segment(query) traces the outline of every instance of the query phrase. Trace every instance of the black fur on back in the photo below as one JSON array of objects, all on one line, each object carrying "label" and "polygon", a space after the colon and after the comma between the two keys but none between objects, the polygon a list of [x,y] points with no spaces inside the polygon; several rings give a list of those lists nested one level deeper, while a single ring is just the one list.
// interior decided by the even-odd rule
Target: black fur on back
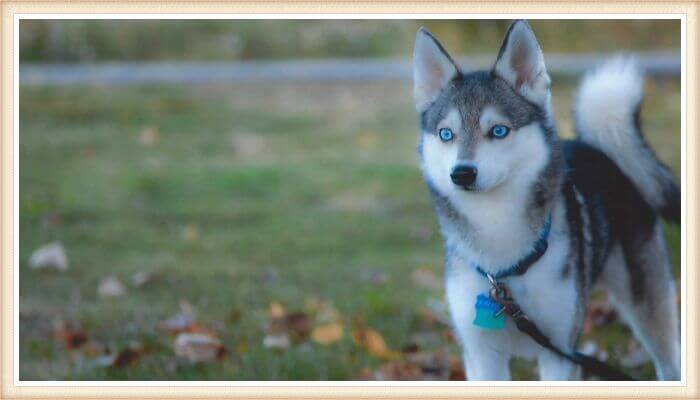
[{"label": "black fur on back", "polygon": [[579,140],[564,141],[562,147],[568,170],[567,179],[583,197],[585,210],[589,217],[592,256],[590,262],[592,281],[598,277],[613,245],[620,243],[629,272],[631,290],[635,298],[640,298],[644,291],[644,281],[638,269],[639,263],[637,255],[640,246],[647,242],[654,231],[658,218],[656,213],[631,181],[610,158],[595,148]]}]

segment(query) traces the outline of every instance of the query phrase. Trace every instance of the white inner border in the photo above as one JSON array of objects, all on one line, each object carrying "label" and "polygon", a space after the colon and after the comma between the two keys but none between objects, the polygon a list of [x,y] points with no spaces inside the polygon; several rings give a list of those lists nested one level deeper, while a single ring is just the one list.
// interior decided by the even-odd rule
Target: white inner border
[{"label": "white inner border", "polygon": [[538,381],[487,382],[453,381],[224,381],[19,381],[19,178],[19,20],[26,19],[155,19],[180,20],[207,19],[233,20],[240,19],[338,19],[361,20],[367,19],[404,20],[426,19],[445,20],[502,19],[604,19],[664,19],[681,21],[681,188],[681,220],[685,221],[687,201],[686,148],[686,14],[52,14],[42,13],[38,14],[14,14],[14,67],[13,71],[14,107],[13,111],[14,125],[14,213],[13,218],[14,276],[14,385],[22,387],[93,387],[98,386],[121,387],[198,387],[202,386],[231,387],[249,387],[260,386],[283,387],[470,387],[516,386],[541,387],[561,386],[584,387],[616,386],[621,387],[655,386],[664,387],[683,387],[687,385],[686,372],[686,281],[686,246],[687,224],[681,223],[681,348],[682,352],[681,367],[682,381],[647,381],[625,382],[589,381],[556,382]]}]

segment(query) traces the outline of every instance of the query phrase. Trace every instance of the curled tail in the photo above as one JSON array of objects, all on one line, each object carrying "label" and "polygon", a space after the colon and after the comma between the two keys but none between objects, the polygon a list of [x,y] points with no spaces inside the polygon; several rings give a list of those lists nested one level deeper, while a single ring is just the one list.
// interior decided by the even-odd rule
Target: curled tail
[{"label": "curled tail", "polygon": [[681,210],[680,191],[670,171],[657,157],[647,143],[641,131],[640,112],[643,99],[643,75],[633,59],[620,57],[611,60],[585,75],[579,87],[575,101],[575,121],[579,139],[600,150],[613,160],[635,185],[644,198],[663,218],[679,223]]}]

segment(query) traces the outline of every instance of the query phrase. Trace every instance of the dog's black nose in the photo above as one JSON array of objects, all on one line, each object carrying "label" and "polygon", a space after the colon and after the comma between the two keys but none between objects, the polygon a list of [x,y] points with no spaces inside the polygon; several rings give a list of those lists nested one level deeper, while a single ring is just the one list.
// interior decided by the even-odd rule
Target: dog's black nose
[{"label": "dog's black nose", "polygon": [[467,187],[471,185],[475,182],[477,175],[477,168],[473,166],[469,165],[460,165],[454,168],[450,176],[452,181],[457,185],[463,187]]}]

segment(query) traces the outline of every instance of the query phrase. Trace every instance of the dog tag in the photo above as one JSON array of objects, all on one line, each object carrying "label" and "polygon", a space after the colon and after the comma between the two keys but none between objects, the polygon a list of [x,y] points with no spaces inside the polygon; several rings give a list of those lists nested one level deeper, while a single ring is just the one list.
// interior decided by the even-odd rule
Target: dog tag
[{"label": "dog tag", "polygon": [[486,294],[478,294],[475,305],[476,309],[476,315],[473,324],[478,327],[486,329],[499,330],[505,328],[505,313],[498,313],[503,307],[492,299]]}]

